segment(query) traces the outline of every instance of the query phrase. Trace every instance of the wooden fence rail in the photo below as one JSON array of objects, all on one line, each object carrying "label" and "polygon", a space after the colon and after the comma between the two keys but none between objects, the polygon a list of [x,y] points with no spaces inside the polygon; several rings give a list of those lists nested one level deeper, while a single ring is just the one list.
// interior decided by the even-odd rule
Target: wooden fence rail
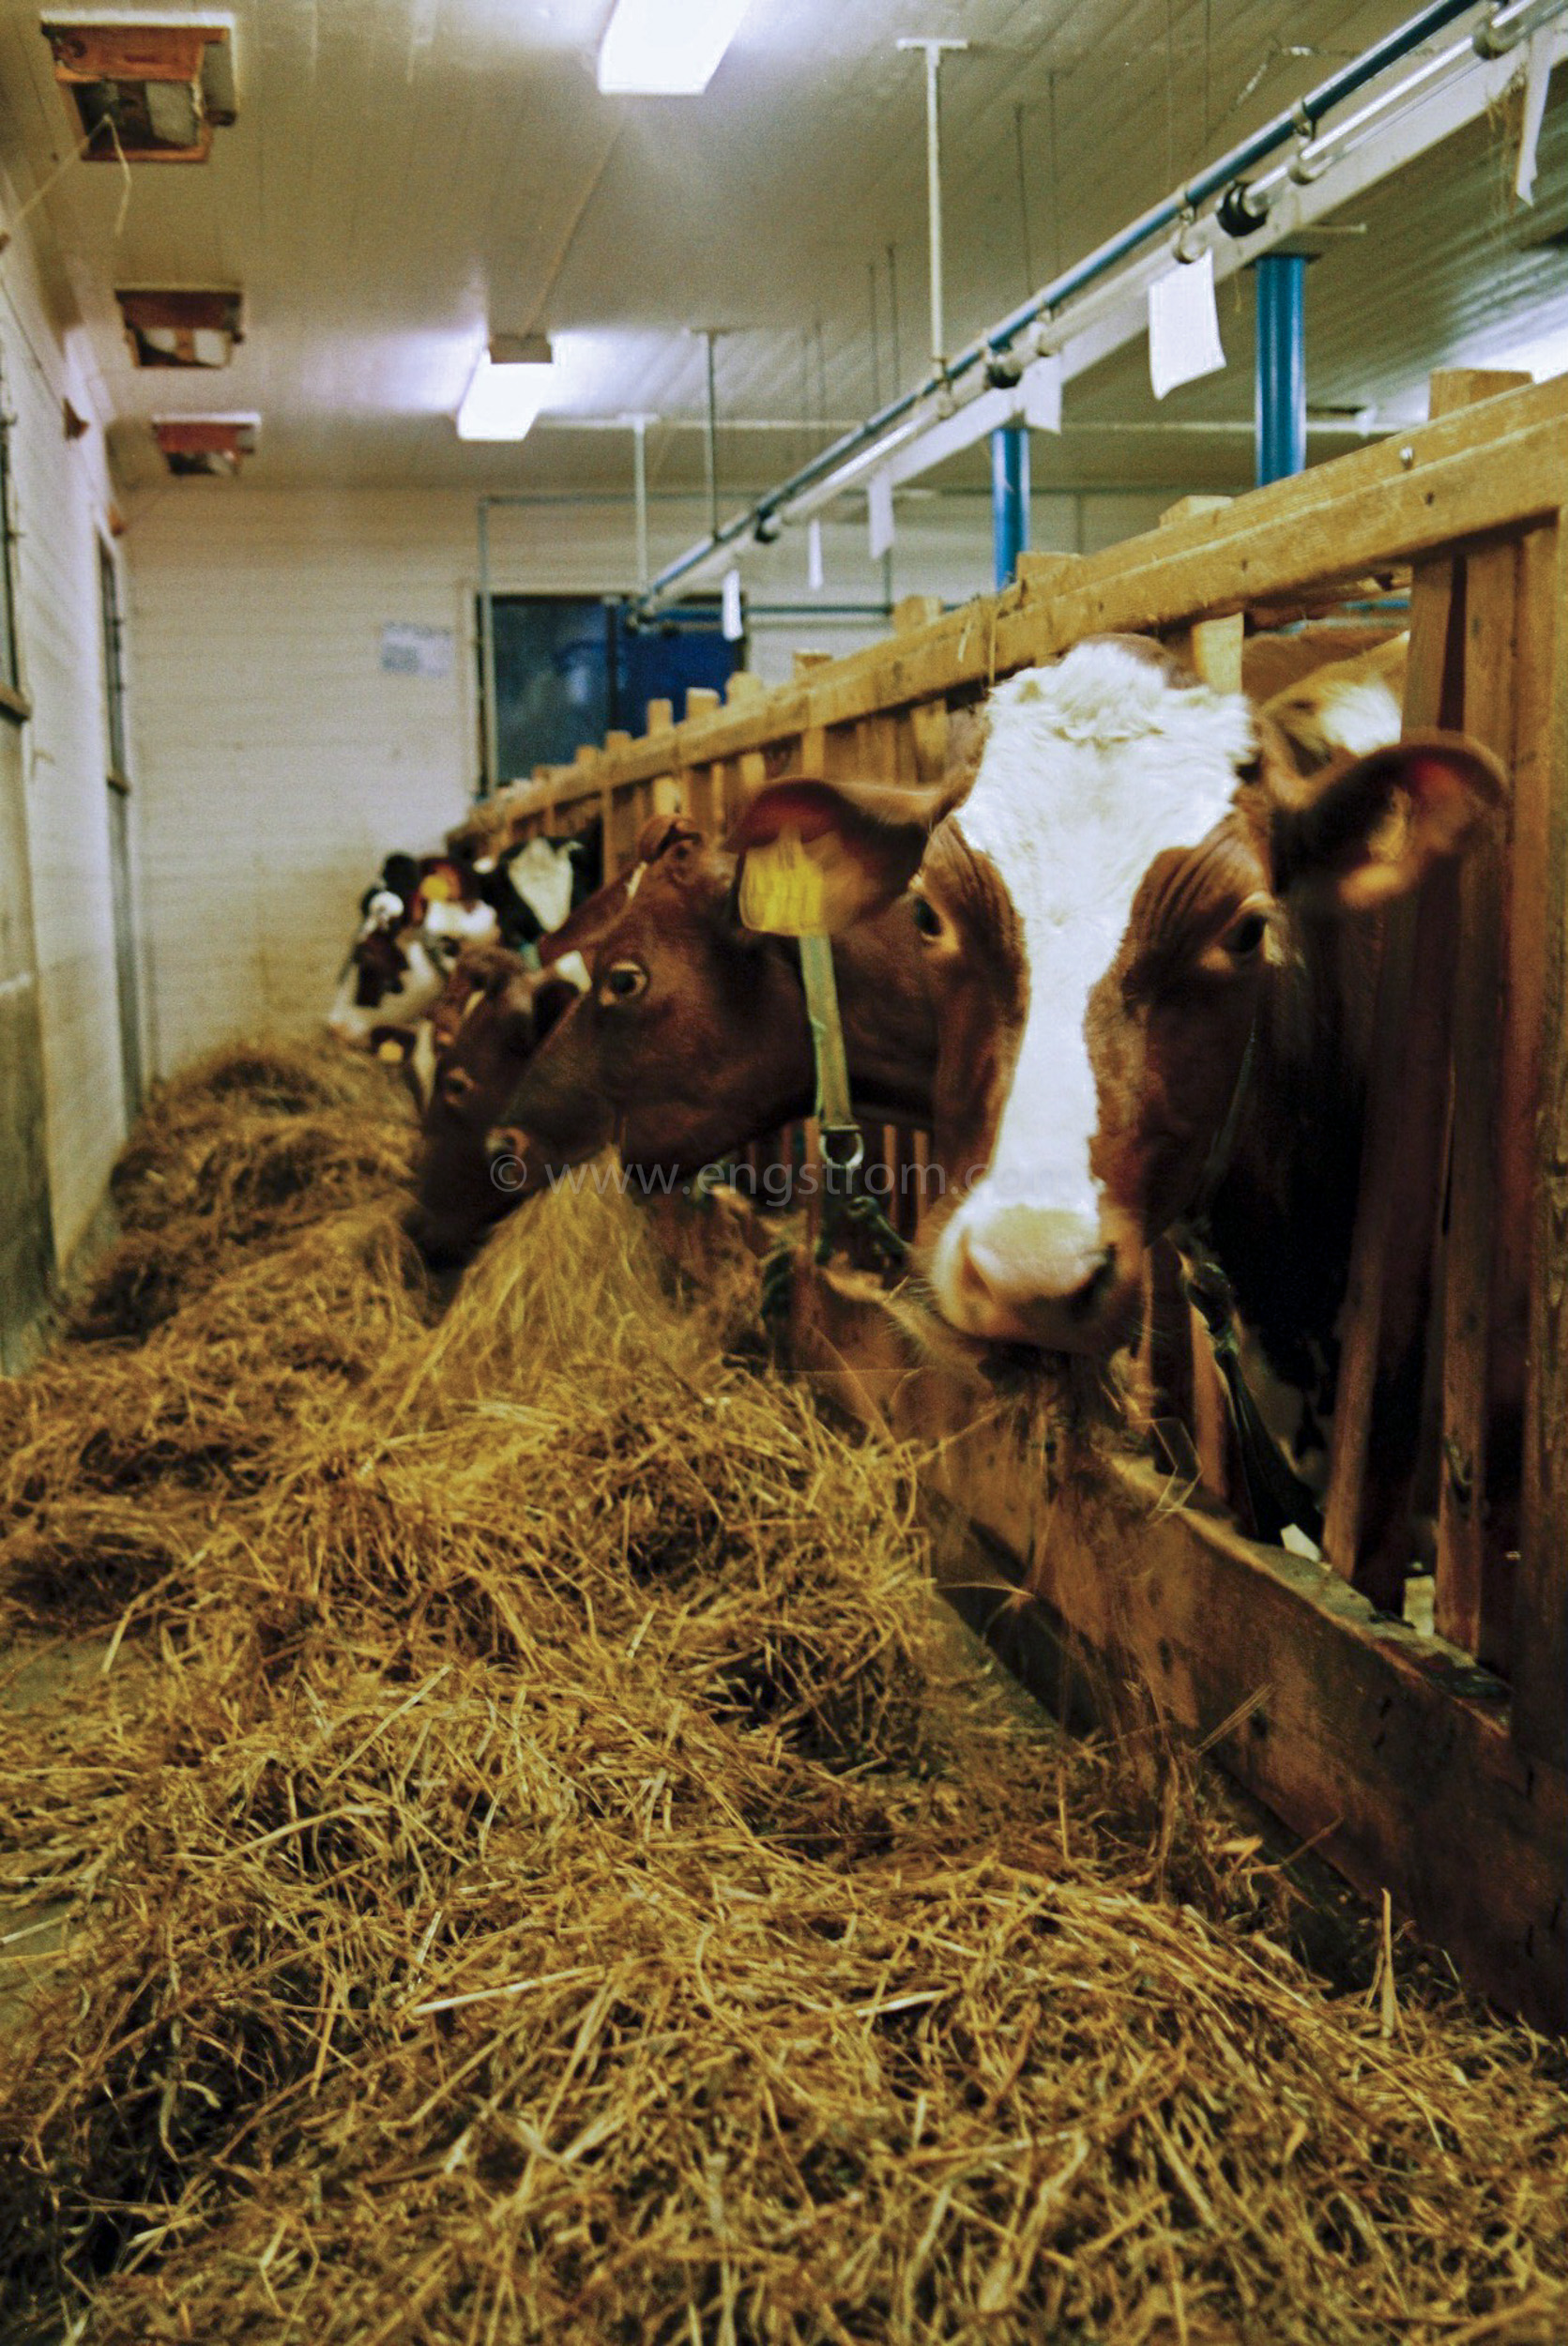
[{"label": "wooden fence rail", "polygon": [[[1104,631],[1158,632],[1218,685],[1271,691],[1302,647],[1285,629],[1408,579],[1411,634],[1406,723],[1461,724],[1499,752],[1513,775],[1507,814],[1484,849],[1385,920],[1367,1131],[1331,1463],[1324,1565],[1252,1545],[1208,1516],[1161,1501],[1149,1468],[1061,1469],[980,1388],[919,1362],[869,1285],[797,1263],[793,1355],[846,1409],[934,1442],[929,1483],[1009,1553],[1045,1637],[1110,1687],[1135,1670],[1163,1708],[1366,1892],[1382,1889],[1484,1989],[1540,2022],[1568,2025],[1568,383],[1505,389],[1514,377],[1436,377],[1430,424],[1232,502],[1189,498],[1154,532],[1092,557],[1026,556],[1015,586],[947,614],[921,601],[899,606],[891,640],[843,661],[800,660],[795,682],[769,691],[738,675],[725,697],[693,692],[682,719],[652,703],[645,736],[620,736],[482,804],[454,840],[568,830],[602,815],[606,875],[622,868],[648,815],[681,808],[717,833],[769,774],[911,782],[941,772],[952,711],[980,698],[997,678]],[[1435,1639],[1399,1620],[1416,1501],[1436,1509]],[[1194,1356],[1155,1365],[1180,1400],[1199,1461],[1217,1448]],[[925,1159],[921,1135],[889,1131],[876,1160],[894,1183]]]}]

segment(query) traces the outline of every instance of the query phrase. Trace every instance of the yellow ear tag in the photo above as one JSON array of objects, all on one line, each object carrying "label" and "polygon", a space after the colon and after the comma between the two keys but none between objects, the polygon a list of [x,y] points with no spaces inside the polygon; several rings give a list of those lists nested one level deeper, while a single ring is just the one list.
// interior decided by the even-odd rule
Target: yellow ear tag
[{"label": "yellow ear tag", "polygon": [[403,1046],[394,1040],[388,1038],[382,1041],[377,1046],[375,1054],[378,1059],[389,1064],[401,1064],[405,1055]]},{"label": "yellow ear tag", "polygon": [[798,830],[784,830],[773,842],[746,850],[740,879],[739,912],[743,923],[751,930],[798,937],[826,936],[829,932],[826,876],[803,844]]}]

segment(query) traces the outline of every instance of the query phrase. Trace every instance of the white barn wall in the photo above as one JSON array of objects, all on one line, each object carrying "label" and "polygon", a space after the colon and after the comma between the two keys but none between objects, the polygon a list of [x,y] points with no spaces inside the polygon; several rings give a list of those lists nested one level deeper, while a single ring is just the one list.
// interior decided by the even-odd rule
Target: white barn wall
[{"label": "white barn wall", "polygon": [[324,1016],[359,894],[389,848],[434,845],[468,798],[469,689],[462,655],[440,682],[380,671],[380,626],[390,619],[457,631],[462,621],[452,518],[429,495],[248,494],[240,484],[203,480],[170,484],[135,515],[127,535],[138,661],[133,760],[145,786],[143,860],[156,1058],[160,1074],[236,1035],[309,1025]]},{"label": "white barn wall", "polygon": [[[467,805],[479,766],[475,648],[476,507],[470,495],[448,491],[266,491],[250,483],[198,480],[163,486],[133,510],[126,541],[137,657],[133,761],[142,792],[144,896],[160,1072],[247,1030],[307,1028],[324,1015],[358,897],[388,848],[430,848]],[[594,594],[625,591],[632,573],[631,520],[624,503],[501,507],[492,511],[493,583],[497,591]],[[988,582],[990,515],[985,499],[910,500],[902,510],[892,589],[962,599]],[[1035,501],[1035,543],[1071,549],[1150,526],[1161,499],[1079,500],[1055,496]],[[756,623],[752,664],[769,680],[788,677],[795,647],[850,651],[888,632],[880,616],[827,621],[810,614]],[[868,560],[863,522],[826,528],[826,603],[880,603],[882,571]],[[439,680],[382,672],[381,627],[398,620],[453,631],[452,672]],[[744,582],[756,602],[805,601],[803,534],[747,555]],[[695,501],[654,507],[653,561],[666,560],[701,534],[703,508]]]},{"label": "white barn wall", "polygon": [[[113,494],[83,338],[60,329],[41,277],[29,224],[23,223],[0,259],[0,333],[13,427],[10,436],[18,631],[23,686],[32,707],[22,738],[47,1106],[47,1144],[56,1257],[64,1264],[89,1228],[125,1129],[113,933],[106,768],[107,751],[97,545],[107,522]],[[61,419],[63,397],[94,426],[79,440],[67,442]],[[10,186],[0,178],[0,201],[9,220],[17,207]]]}]

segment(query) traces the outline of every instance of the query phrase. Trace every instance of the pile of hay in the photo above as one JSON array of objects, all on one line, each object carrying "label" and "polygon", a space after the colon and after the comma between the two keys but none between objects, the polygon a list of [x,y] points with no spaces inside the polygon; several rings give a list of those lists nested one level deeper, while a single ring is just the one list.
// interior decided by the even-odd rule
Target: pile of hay
[{"label": "pile of hay", "polygon": [[724,1352],[723,1297],[672,1302],[636,1215],[588,1187],[508,1225],[441,1318],[381,1197],[212,1254],[206,1282],[138,1349],[71,1343],[0,1399],[0,1584],[13,1630],[106,1640],[69,1703],[0,1717],[0,1938],[65,1912],[64,1957],[38,1931],[25,2019],[0,2059],[0,2292],[23,2337],[110,2341],[850,2340],[1312,2341],[1556,2340],[1568,2325],[1568,2103],[1560,2051],[1481,2016],[1416,1966],[1334,1990],[1289,1951],[1289,1896],[1251,1838],[1195,1799],[1152,1821],[1105,1750],[1066,1741],[1006,1703],[937,1632],[905,1463],[824,1425],[800,1390]]},{"label": "pile of hay", "polygon": [[282,1236],[315,1223],[333,1207],[395,1196],[407,1188],[413,1131],[411,1102],[389,1085],[385,1067],[339,1046],[273,1041],[214,1053],[159,1089],[114,1171],[110,1190],[121,1236],[98,1265],[76,1308],[74,1333],[90,1338],[140,1337],[169,1318],[238,1251],[269,1246]]}]

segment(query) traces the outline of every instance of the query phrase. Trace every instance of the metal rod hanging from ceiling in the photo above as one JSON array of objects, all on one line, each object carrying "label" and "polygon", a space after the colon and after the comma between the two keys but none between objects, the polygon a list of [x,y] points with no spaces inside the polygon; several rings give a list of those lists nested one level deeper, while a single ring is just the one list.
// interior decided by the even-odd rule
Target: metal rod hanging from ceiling
[{"label": "metal rod hanging from ceiling", "polygon": [[632,418],[636,577],[639,594],[647,592],[649,571],[648,502],[647,495],[646,436],[647,417],[639,413]]},{"label": "metal rod hanging from ceiling", "polygon": [[480,797],[492,796],[499,786],[499,766],[495,649],[489,522],[489,499],[480,498],[478,510],[478,541],[480,611],[481,720],[483,768]]},{"label": "metal rod hanging from ceiling", "polygon": [[706,329],[704,334],[706,395],[706,449],[707,480],[710,535],[717,540],[719,532],[719,509],[716,384],[713,330]]},{"label": "metal rod hanging from ceiling", "polygon": [[963,39],[930,37],[904,37],[897,41],[899,51],[920,51],[923,54],[925,80],[931,359],[934,375],[940,376],[947,371],[944,306],[941,149],[940,131],[940,69],[943,52],[967,50],[968,43]]},{"label": "metal rod hanging from ceiling", "polygon": [[[838,438],[745,511],[719,527],[715,512],[709,537],[665,566],[652,580],[647,600],[651,602],[723,548],[736,545],[765,521],[902,425],[912,431],[910,419],[936,393],[1009,351],[1020,336],[1213,196],[1221,194],[1281,147],[1303,145],[1328,114],[1449,24],[1475,9],[1475,0],[1429,0],[1429,5],[1144,213],[974,341],[947,365]],[[1494,8],[1476,35],[1475,45],[1487,38],[1487,56],[1516,44],[1515,22],[1536,23],[1540,7],[1559,14],[1563,0],[1527,0],[1527,4]],[[1497,31],[1500,20],[1509,24],[1506,38]]]}]

